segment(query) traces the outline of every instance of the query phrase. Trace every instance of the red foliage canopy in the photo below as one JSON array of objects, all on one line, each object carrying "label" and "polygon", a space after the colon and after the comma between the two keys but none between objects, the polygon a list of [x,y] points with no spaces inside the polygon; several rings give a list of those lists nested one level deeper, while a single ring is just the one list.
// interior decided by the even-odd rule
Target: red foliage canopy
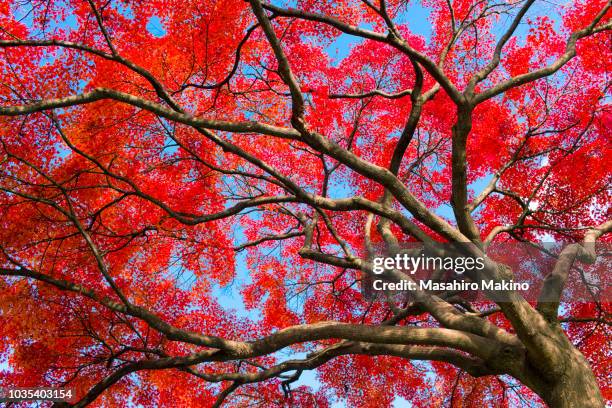
[{"label": "red foliage canopy", "polygon": [[[248,406],[329,406],[338,398],[349,406],[382,407],[401,397],[418,406],[504,406],[540,403],[538,387],[511,370],[492,369],[485,358],[453,336],[469,336],[470,341],[523,342],[529,360],[537,348],[523,337],[526,322],[552,316],[533,304],[517,302],[528,317],[517,318],[512,307],[483,302],[449,312],[500,328],[503,334],[468,330],[443,316],[437,306],[367,301],[359,291],[370,245],[414,241],[471,241],[481,247],[495,240],[579,242],[590,227],[598,238],[608,231],[612,110],[608,102],[612,59],[610,2],[585,0],[562,6],[530,1],[425,1],[421,6],[408,1],[304,0],[266,4],[258,0],[50,1],[0,2],[0,326],[1,386],[67,386],[76,392],[71,403],[124,407],[127,400],[141,406]],[[555,307],[552,315],[590,362],[605,398],[611,399],[607,302],[590,303]],[[361,334],[322,330],[347,323],[367,329]],[[302,372],[316,368],[318,381],[297,381]],[[413,340],[413,332],[429,338],[441,332],[446,340]],[[384,340],[396,328],[407,340]]]}]

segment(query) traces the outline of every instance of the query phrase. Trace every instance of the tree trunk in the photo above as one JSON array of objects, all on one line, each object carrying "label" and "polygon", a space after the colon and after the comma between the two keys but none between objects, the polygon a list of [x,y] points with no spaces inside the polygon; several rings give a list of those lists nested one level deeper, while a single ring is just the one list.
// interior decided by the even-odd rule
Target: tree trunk
[{"label": "tree trunk", "polygon": [[563,354],[562,367],[558,367],[558,374],[547,381],[540,378],[535,381],[539,385],[533,389],[546,403],[549,407],[556,408],[603,408],[605,404],[594,374],[589,364],[585,358],[570,342],[564,334],[560,344],[559,353]]},{"label": "tree trunk", "polygon": [[580,360],[572,359],[569,363],[563,375],[556,381],[541,395],[545,401],[550,407],[569,408],[581,407],[588,408],[603,408],[605,405],[595,377],[590,367],[582,355],[580,355]]}]

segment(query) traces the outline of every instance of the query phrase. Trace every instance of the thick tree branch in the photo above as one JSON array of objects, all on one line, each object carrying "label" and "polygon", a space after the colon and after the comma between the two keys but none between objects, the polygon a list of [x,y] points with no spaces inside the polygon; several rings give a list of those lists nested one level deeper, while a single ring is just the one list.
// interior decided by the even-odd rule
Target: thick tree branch
[{"label": "thick tree branch", "polygon": [[297,123],[303,120],[304,112],[304,101],[300,86],[292,71],[288,60],[283,50],[279,40],[275,33],[271,23],[264,10],[259,0],[250,0],[251,7],[261,26],[273,50],[278,63],[279,74],[284,82],[289,88],[292,100],[292,123]]},{"label": "thick tree branch", "polygon": [[593,263],[597,260],[597,255],[595,247],[596,241],[603,235],[612,231],[612,221],[608,221],[586,232],[583,243],[572,244],[563,249],[560,254],[552,272],[545,279],[537,306],[538,311],[549,321],[556,321],[561,296],[573,264],[577,260],[586,263]]},{"label": "thick tree branch", "polygon": [[20,106],[0,107],[0,116],[18,116],[55,109],[87,104],[106,99],[110,99],[125,103],[148,111],[170,120],[194,127],[241,133],[258,133],[296,140],[300,135],[294,130],[265,124],[253,121],[245,122],[233,122],[201,118],[172,110],[154,102],[129,94],[106,88],[97,88],[88,92],[63,98],[51,99]]},{"label": "thick tree branch", "polygon": [[536,0],[527,0],[515,17],[510,26],[498,41],[494,50],[493,56],[490,62],[473,76],[467,87],[467,93],[472,94],[477,83],[478,83],[487,78],[487,77],[499,64],[503,48],[508,41],[512,36],[519,25],[522,19]]},{"label": "thick tree branch", "polygon": [[355,94],[330,94],[329,97],[331,99],[362,99],[371,97],[378,96],[389,99],[399,99],[405,96],[412,94],[412,89],[408,89],[394,93],[388,93],[379,89],[375,89],[375,90],[367,92]]}]

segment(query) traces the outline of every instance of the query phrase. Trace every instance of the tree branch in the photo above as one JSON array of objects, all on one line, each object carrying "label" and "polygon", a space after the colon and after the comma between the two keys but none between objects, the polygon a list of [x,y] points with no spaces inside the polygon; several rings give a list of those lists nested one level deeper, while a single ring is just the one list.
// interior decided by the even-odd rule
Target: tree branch
[{"label": "tree branch", "polygon": [[597,258],[595,246],[596,241],[603,235],[612,231],[612,219],[590,230],[585,234],[583,242],[569,245],[561,251],[553,270],[546,278],[544,282],[537,306],[537,310],[549,321],[556,321],[561,296],[573,264],[577,260],[586,263],[594,263]]}]

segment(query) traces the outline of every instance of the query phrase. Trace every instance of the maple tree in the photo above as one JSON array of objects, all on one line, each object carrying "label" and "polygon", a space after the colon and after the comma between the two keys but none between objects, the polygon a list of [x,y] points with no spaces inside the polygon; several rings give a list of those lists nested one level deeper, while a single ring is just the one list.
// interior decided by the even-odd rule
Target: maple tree
[{"label": "maple tree", "polygon": [[[69,386],[76,398],[56,406],[220,406],[329,406],[338,399],[351,406],[389,407],[398,396],[416,406],[505,406],[546,404],[557,407],[600,407],[611,398],[608,302],[559,302],[574,260],[589,264],[597,258],[595,241],[609,241],[610,124],[611,2],[581,0],[563,6],[527,1],[424,1],[429,34],[418,33],[414,3],[403,0],[299,0],[295,2],[131,0],[25,1],[0,1],[0,277],[0,351],[3,363],[0,386]],[[535,303],[512,291],[504,301],[465,302],[447,294],[414,293],[413,302],[371,300],[361,295],[360,282],[373,273],[368,253],[374,245],[395,252],[402,242],[461,242],[477,253],[494,242],[540,242],[544,238],[569,245],[560,253],[546,255],[544,291],[554,296]],[[230,285],[241,314],[219,300],[220,288]],[[513,271],[489,259],[486,272],[496,279]],[[299,379],[308,370],[316,370],[319,388]],[[334,55],[338,43],[346,55]]]}]

